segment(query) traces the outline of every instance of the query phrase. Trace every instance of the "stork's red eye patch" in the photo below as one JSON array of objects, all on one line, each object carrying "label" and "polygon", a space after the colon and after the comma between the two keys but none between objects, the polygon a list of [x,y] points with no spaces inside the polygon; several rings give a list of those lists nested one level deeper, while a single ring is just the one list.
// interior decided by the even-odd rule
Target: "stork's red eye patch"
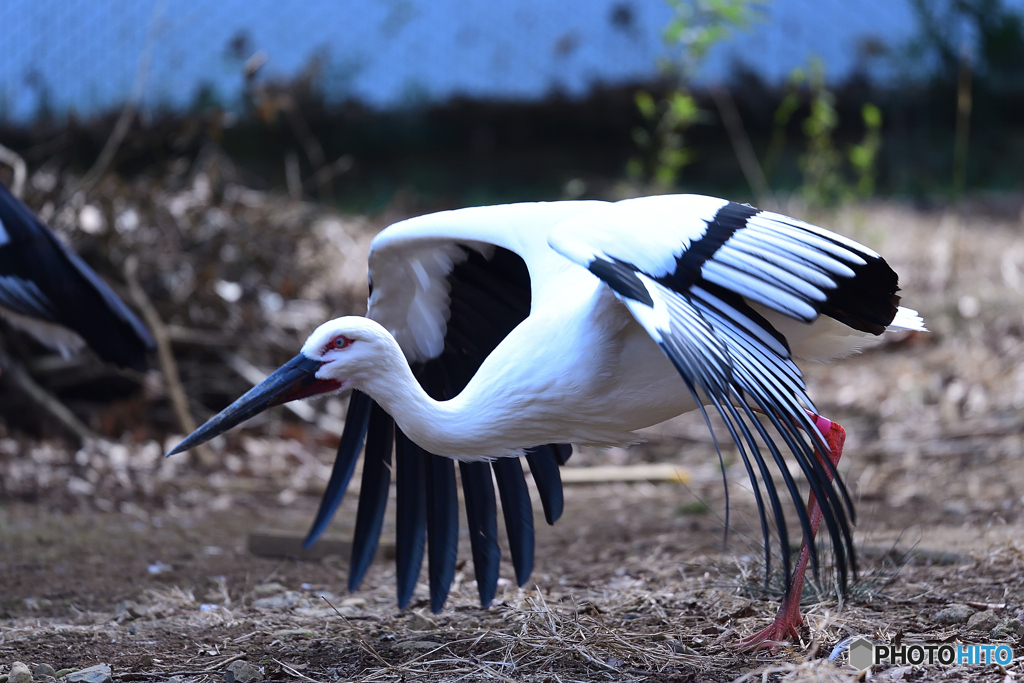
[{"label": "stork's red eye patch", "polygon": [[328,344],[328,349],[332,348],[341,349],[345,348],[351,344],[352,340],[342,335],[338,335]]}]

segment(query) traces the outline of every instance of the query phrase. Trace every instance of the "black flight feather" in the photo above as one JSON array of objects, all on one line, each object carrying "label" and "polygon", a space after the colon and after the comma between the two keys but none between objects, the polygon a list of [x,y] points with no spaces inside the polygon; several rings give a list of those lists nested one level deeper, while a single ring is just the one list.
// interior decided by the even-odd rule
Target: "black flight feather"
[{"label": "black flight feather", "polygon": [[[771,221],[783,221],[782,217],[766,216],[751,233],[744,232],[759,210],[731,202],[720,209],[700,238],[693,240],[677,258],[673,271],[656,276],[644,273],[657,283],[641,295],[628,293],[641,281],[634,275],[644,272],[621,259],[593,271],[621,296],[645,305],[655,305],[654,296],[662,297],[673,321],[669,329],[661,329],[661,347],[673,362],[698,402],[709,400],[723,418],[750,477],[766,547],[766,566],[770,561],[767,515],[769,506],[782,552],[787,584],[791,577],[786,524],[777,488],[754,433],[764,441],[797,510],[800,526],[811,550],[816,573],[818,566],[807,507],[780,452],[750,406],[762,411],[793,453],[822,511],[839,568],[841,587],[847,584],[847,569],[857,572],[850,528],[853,512],[849,495],[830,460],[819,456],[825,448],[804,408],[813,410],[798,369],[792,363],[785,338],[739,294],[722,282],[720,269],[713,282],[703,276],[705,264],[736,263],[736,252],[715,256],[737,233],[767,236]],[[896,276],[882,259],[800,226],[779,224],[780,236],[769,248],[776,251],[805,232],[809,235],[806,250],[793,256],[795,265],[785,272],[785,260],[777,258],[765,267],[766,288],[782,287],[782,292],[811,306],[815,311],[862,331],[880,333],[894,318],[898,301]],[[748,252],[758,238],[737,238]],[[791,279],[804,273],[810,279],[800,284]],[[814,295],[815,282],[821,282],[821,294]]]},{"label": "black flight feather", "polygon": [[534,555],[534,533],[532,504],[520,458],[500,458],[491,463],[497,483],[512,560],[516,576],[517,585],[522,586],[528,580],[532,570]]},{"label": "black flight feather", "polygon": [[362,448],[369,421],[371,408],[375,403],[364,392],[352,391],[345,422],[345,426],[329,481],[312,526],[304,542],[305,549],[311,547],[322,534],[342,501],[352,476],[355,465]]},{"label": "black flight feather", "polygon": [[552,526],[560,517],[563,511],[564,501],[559,469],[559,452],[555,446],[546,445],[527,449],[526,457],[539,494],[547,523]]},{"label": "black flight feather", "polygon": [[403,609],[410,603],[421,568],[425,547],[426,531],[426,478],[424,464],[428,454],[397,429],[395,433],[396,483],[396,572],[398,608]]},{"label": "black flight feather", "polygon": [[427,453],[423,461],[426,485],[426,515],[428,566],[431,610],[436,614],[444,607],[454,575],[457,558],[459,531],[458,498],[453,460]]},{"label": "black flight feather", "polygon": [[391,458],[394,441],[394,420],[374,401],[370,411],[355,528],[353,537],[348,586],[350,592],[357,589],[372,561],[376,551],[389,495]]},{"label": "black flight feather", "polygon": [[459,467],[462,480],[467,521],[479,597],[481,605],[488,606],[493,600],[499,575],[500,553],[497,537],[497,511],[490,462],[460,462]]}]

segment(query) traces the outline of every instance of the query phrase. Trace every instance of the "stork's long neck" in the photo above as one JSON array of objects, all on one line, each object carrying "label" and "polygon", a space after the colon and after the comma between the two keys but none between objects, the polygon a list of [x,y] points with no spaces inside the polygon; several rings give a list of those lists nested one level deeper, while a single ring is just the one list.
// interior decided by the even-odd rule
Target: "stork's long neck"
[{"label": "stork's long neck", "polygon": [[433,453],[459,458],[500,455],[505,453],[478,453],[481,421],[486,419],[481,405],[468,410],[463,396],[447,401],[436,401],[426,393],[414,375],[407,360],[396,342],[376,361],[372,370],[356,380],[355,387],[367,394],[391,415],[400,429],[418,445]]}]

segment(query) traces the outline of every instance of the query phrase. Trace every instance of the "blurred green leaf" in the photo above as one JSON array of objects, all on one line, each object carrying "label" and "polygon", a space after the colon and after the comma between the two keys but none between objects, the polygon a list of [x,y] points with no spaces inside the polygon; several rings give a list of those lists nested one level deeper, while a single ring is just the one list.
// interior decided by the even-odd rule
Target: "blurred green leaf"
[{"label": "blurred green leaf", "polygon": [[652,96],[647,91],[638,91],[634,97],[636,105],[642,116],[646,119],[650,120],[654,119],[657,114],[657,106]]},{"label": "blurred green leaf", "polygon": [[660,184],[667,187],[674,185],[677,175],[675,169],[665,166],[660,166],[655,170],[654,179]]},{"label": "blurred green leaf", "polygon": [[699,110],[696,101],[691,95],[680,92],[676,92],[669,96],[669,109],[677,125],[681,124],[685,125],[694,122],[698,115]]},{"label": "blurred green leaf", "polygon": [[876,129],[881,126],[882,116],[880,109],[872,103],[864,103],[862,110],[862,117],[866,127],[870,129]]}]

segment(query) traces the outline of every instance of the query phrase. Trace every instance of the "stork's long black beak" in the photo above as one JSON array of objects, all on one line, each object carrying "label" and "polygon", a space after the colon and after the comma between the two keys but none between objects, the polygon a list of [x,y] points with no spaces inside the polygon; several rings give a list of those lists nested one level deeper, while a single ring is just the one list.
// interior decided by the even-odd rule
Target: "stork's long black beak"
[{"label": "stork's long black beak", "polygon": [[286,363],[260,383],[212,418],[187,437],[166,455],[168,456],[185,451],[210,440],[274,405],[338,389],[342,385],[334,380],[321,380],[315,376],[322,363],[299,354]]}]

